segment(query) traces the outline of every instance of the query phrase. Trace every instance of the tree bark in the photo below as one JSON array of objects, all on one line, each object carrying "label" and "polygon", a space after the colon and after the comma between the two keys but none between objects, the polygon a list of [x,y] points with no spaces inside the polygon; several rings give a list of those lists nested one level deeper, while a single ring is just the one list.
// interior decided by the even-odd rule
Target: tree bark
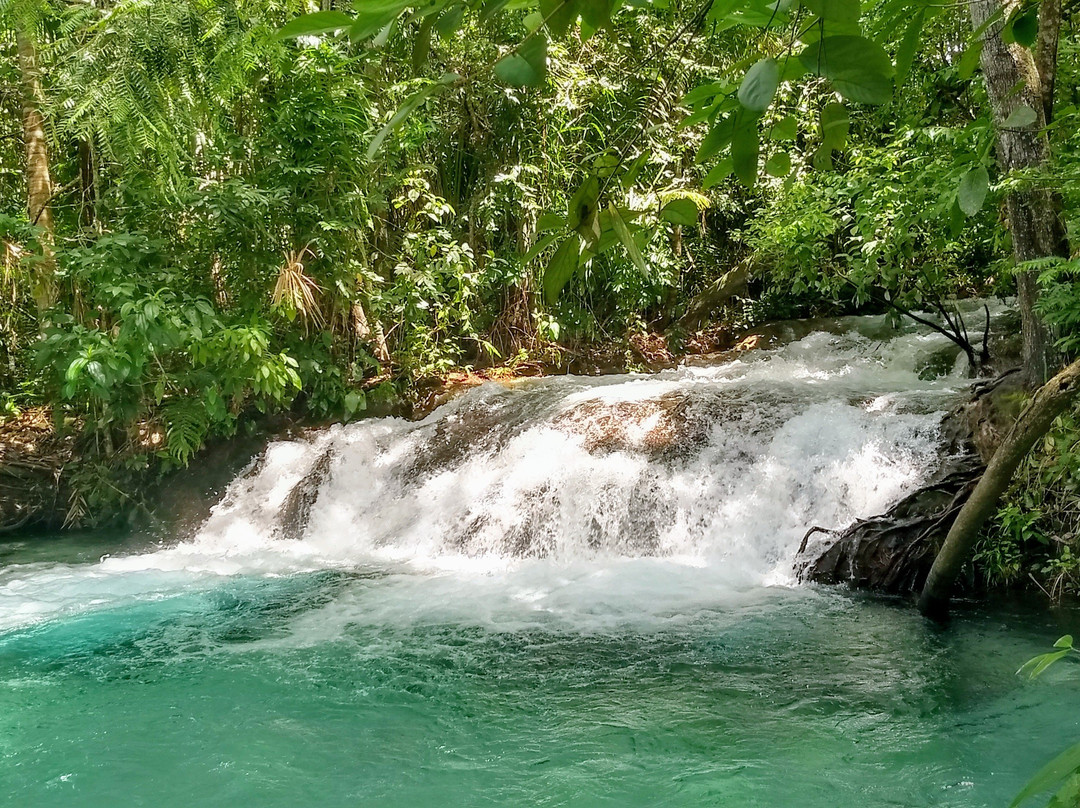
[{"label": "tree bark", "polygon": [[[985,28],[981,58],[982,70],[998,134],[997,150],[1000,167],[1004,173],[1043,166],[1049,159],[1049,143],[1045,133],[1046,111],[1042,78],[1033,51],[1016,43],[1006,44],[1001,36],[1008,17],[1021,5],[1021,0],[968,0],[973,28],[978,29],[1000,12],[1002,18]],[[1028,185],[1009,192],[1005,201],[1015,260],[1020,263],[1040,258],[1069,256],[1067,236],[1060,212],[1062,200],[1052,190]],[[1024,369],[1028,384],[1033,387],[1042,384],[1060,365],[1049,329],[1035,310],[1038,294],[1037,273],[1029,270],[1017,273],[1018,296],[1022,319]],[[1010,115],[1025,105],[1035,113],[1035,122],[1025,126],[1004,126]],[[1043,65],[1046,75],[1053,76],[1053,68]],[[1052,13],[1044,19],[1048,28],[1052,23]]]},{"label": "tree bark", "polygon": [[994,455],[971,495],[955,519],[937,556],[921,592],[919,608],[923,614],[937,618],[947,614],[951,588],[956,577],[968,557],[983,524],[995,511],[999,498],[1009,485],[1019,464],[1038,440],[1044,436],[1055,420],[1069,405],[1080,389],[1080,360],[1076,360],[1038,390]]},{"label": "tree bark", "polygon": [[1044,121],[1048,124],[1053,121],[1053,114],[1060,32],[1062,20],[1062,0],[1042,0],[1039,9],[1039,24],[1037,46],[1035,56],[1036,64],[1041,83]]},{"label": "tree bark", "polygon": [[53,189],[50,174],[44,122],[40,107],[42,93],[35,48],[28,32],[20,30],[16,35],[18,69],[22,86],[22,116],[25,156],[25,175],[27,191],[27,212],[31,224],[41,228],[41,245],[43,254],[34,274],[33,293],[39,312],[52,306],[56,299],[54,243],[54,228],[50,205]]},{"label": "tree bark", "polygon": [[733,296],[745,288],[750,274],[750,267],[745,261],[714,282],[692,299],[685,314],[678,321],[677,326],[687,332],[695,331],[701,327],[711,312],[725,303]]}]

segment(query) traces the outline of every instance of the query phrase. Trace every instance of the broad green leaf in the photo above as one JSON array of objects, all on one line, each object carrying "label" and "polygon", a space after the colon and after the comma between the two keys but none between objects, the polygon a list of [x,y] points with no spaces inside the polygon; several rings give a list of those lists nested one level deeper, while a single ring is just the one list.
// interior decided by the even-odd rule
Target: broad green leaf
[{"label": "broad green leaf", "polygon": [[1073,649],[1073,639],[1072,635],[1064,635],[1054,643],[1054,647],[1058,648]]},{"label": "broad green leaf", "polygon": [[768,174],[775,177],[783,177],[788,175],[791,170],[791,160],[790,155],[786,152],[777,152],[768,159],[765,164],[765,169]]},{"label": "broad green leaf", "polygon": [[609,205],[608,210],[613,228],[635,266],[644,278],[649,276],[648,270],[640,251],[620,213],[614,205]]},{"label": "broad green leaf", "polygon": [[706,190],[718,184],[730,176],[733,170],[733,159],[729,156],[720,161],[707,173],[702,182],[702,188]]},{"label": "broad green leaf", "polygon": [[861,3],[857,0],[802,0],[802,4],[818,17],[828,22],[847,23],[857,22],[861,13]]},{"label": "broad green leaf", "polygon": [[1039,23],[1038,17],[1039,11],[1039,3],[1035,2],[1019,10],[1009,21],[1002,33],[1006,42],[1013,41],[1029,49],[1037,40]]},{"label": "broad green leaf", "polygon": [[822,144],[814,153],[812,157],[812,164],[814,168],[820,171],[827,171],[833,169],[832,153],[832,149]]},{"label": "broad green leaf", "polygon": [[681,103],[686,106],[695,107],[705,102],[711,101],[718,96],[725,95],[730,91],[731,87],[727,83],[721,82],[709,82],[698,86],[687,93],[682,99]]},{"label": "broad green leaf", "polygon": [[410,5],[409,0],[355,0],[353,6],[357,13],[349,30],[349,37],[354,41],[361,41],[377,34],[398,17]]},{"label": "broad green leaf", "polygon": [[537,232],[546,232],[551,230],[560,229],[566,225],[566,221],[565,217],[552,211],[548,211],[539,216],[536,227]]},{"label": "broad green leaf", "polygon": [[926,18],[926,9],[920,9],[911,19],[899,44],[896,55],[896,83],[898,87],[905,82],[910,72],[915,56],[918,51],[921,40],[921,34]]},{"label": "broad green leaf", "polygon": [[731,155],[734,173],[741,183],[751,189],[756,183],[758,170],[759,140],[759,134],[756,117],[747,116],[739,122],[732,139]]},{"label": "broad green leaf", "polygon": [[984,43],[982,39],[975,39],[968,45],[959,61],[957,68],[958,77],[963,80],[967,80],[971,78],[976,68],[978,67]]},{"label": "broad green leaf", "polygon": [[661,208],[659,217],[672,224],[690,226],[697,224],[699,216],[698,206],[690,199],[686,198],[677,198],[671,200]]},{"label": "broad green leaf", "polygon": [[566,220],[567,226],[571,229],[577,229],[582,223],[595,215],[597,211],[597,203],[600,189],[598,178],[591,174],[575,193],[573,197],[569,200]]},{"label": "broad green leaf", "polygon": [[559,37],[563,36],[578,17],[578,0],[540,0],[540,12],[548,28],[554,36]]},{"label": "broad green leaf", "polygon": [[615,6],[615,0],[579,0],[580,6],[580,16],[589,28],[594,32],[604,27],[610,18]]},{"label": "broad green leaf", "polygon": [[552,258],[544,274],[543,281],[544,298],[548,305],[555,305],[562,290],[577,269],[580,251],[579,241],[576,236],[569,236],[558,248]]},{"label": "broad green leaf", "polygon": [[522,257],[522,264],[527,265],[555,242],[558,238],[560,234],[557,232],[549,234],[543,238],[538,240],[530,251]]},{"label": "broad green leaf", "polygon": [[765,57],[753,65],[747,72],[738,90],[738,99],[744,108],[757,112],[763,112],[770,106],[779,84],[780,70],[779,66],[775,59]]},{"label": "broad green leaf", "polygon": [[989,177],[987,169],[981,165],[969,170],[961,177],[958,188],[957,201],[962,211],[968,216],[973,216],[981,210],[988,192]]},{"label": "broad green leaf", "polygon": [[651,156],[651,152],[645,151],[638,155],[628,166],[620,179],[620,184],[624,189],[628,189],[634,185]]},{"label": "broad green leaf", "polygon": [[1054,796],[1046,808],[1076,808],[1080,803],[1080,773],[1075,773],[1065,780],[1065,784]]},{"label": "broad green leaf", "polygon": [[850,126],[850,116],[848,110],[841,104],[832,102],[825,105],[822,111],[820,120],[822,141],[822,146],[830,150],[843,150],[846,144]]},{"label": "broad green leaf", "polygon": [[390,120],[374,137],[368,147],[366,154],[368,160],[373,159],[381,147],[387,136],[397,129],[406,118],[427,100],[442,91],[462,78],[456,73],[446,73],[436,82],[427,86],[410,96],[401,106]]},{"label": "broad green leaf", "polygon": [[439,17],[435,24],[435,29],[443,40],[449,39],[460,27],[465,11],[465,7],[463,3],[455,3],[447,8]]},{"label": "broad green leaf", "polygon": [[725,20],[734,12],[740,9],[746,5],[747,0],[713,0],[708,13],[708,19],[715,21],[720,21]]},{"label": "broad green leaf", "polygon": [[789,115],[774,124],[771,128],[769,133],[769,137],[774,140],[795,140],[797,136],[797,120],[793,115]]},{"label": "broad green leaf", "polygon": [[621,163],[621,159],[616,152],[610,150],[603,153],[596,158],[593,163],[593,169],[599,177],[606,179],[611,176],[617,169]]},{"label": "broad green leaf", "polygon": [[354,18],[340,11],[321,11],[302,15],[290,21],[279,30],[277,36],[284,39],[323,34],[350,28],[354,23]]},{"label": "broad green leaf", "polygon": [[1003,123],[1003,128],[1026,128],[1036,123],[1038,118],[1037,114],[1034,109],[1026,105],[1022,104],[1013,110]]},{"label": "broad green leaf", "polygon": [[1051,761],[1032,777],[1010,804],[1010,808],[1016,808],[1029,798],[1045,791],[1080,769],[1080,742],[1066,750]]},{"label": "broad green leaf", "polygon": [[735,130],[736,114],[729,114],[715,124],[703,140],[698,150],[695,158],[698,163],[705,163],[730,144]]},{"label": "broad green leaf", "polygon": [[888,56],[880,45],[862,36],[828,36],[807,46],[799,55],[800,62],[811,72],[828,79],[834,88],[846,99],[867,104],[882,104],[891,99],[893,68]]},{"label": "broad green leaf", "polygon": [[542,33],[532,33],[513,50],[497,62],[494,67],[495,74],[504,82],[512,86],[536,86],[542,83],[547,74],[547,39]]}]

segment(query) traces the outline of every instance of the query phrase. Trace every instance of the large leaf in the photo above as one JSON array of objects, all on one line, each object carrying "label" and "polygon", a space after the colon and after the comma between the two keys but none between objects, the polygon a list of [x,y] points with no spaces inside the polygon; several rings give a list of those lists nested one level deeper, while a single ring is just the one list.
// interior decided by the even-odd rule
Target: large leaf
[{"label": "large leaf", "polygon": [[540,0],[540,12],[548,28],[554,36],[559,37],[565,34],[570,27],[576,20],[579,14],[578,7],[578,0]]},{"label": "large leaf", "polygon": [[543,281],[544,298],[548,305],[555,305],[562,290],[569,281],[577,269],[580,250],[579,239],[575,236],[569,236],[558,248],[552,258],[544,274]]},{"label": "large leaf", "polygon": [[575,230],[597,215],[597,205],[600,189],[598,178],[594,175],[590,175],[578,189],[569,201],[566,220],[568,228]]},{"label": "large leaf", "polygon": [[285,39],[323,34],[350,28],[355,21],[352,17],[340,11],[321,11],[309,14],[305,14],[293,19],[279,30],[278,36]]},{"label": "large leaf", "polygon": [[1004,128],[1025,128],[1035,124],[1038,118],[1037,114],[1034,109],[1026,105],[1022,104],[1013,110],[1003,123]]},{"label": "large leaf", "polygon": [[909,74],[921,41],[921,34],[926,18],[926,9],[919,9],[912,18],[908,25],[897,49],[895,70],[896,74],[896,85],[901,85],[905,82]]},{"label": "large leaf", "polygon": [[797,136],[797,120],[794,115],[789,115],[773,124],[769,131],[769,137],[774,140],[795,140]]},{"label": "large leaf", "polygon": [[494,67],[494,72],[502,81],[512,86],[536,86],[542,83],[547,74],[547,38],[539,32],[533,32],[512,51],[497,62]]},{"label": "large leaf", "polygon": [[1041,769],[1024,787],[1010,804],[1010,808],[1016,808],[1029,798],[1045,791],[1080,769],[1080,742],[1066,750]]},{"label": "large leaf", "polygon": [[1010,19],[1002,33],[1003,39],[1007,42],[1012,41],[1029,48],[1034,44],[1038,36],[1039,20],[1038,22],[1039,3],[1035,2],[1024,8],[1019,9]]},{"label": "large leaf", "polygon": [[579,0],[580,15],[584,24],[593,32],[598,30],[605,26],[610,18],[615,6],[615,0]]},{"label": "large leaf", "polygon": [[671,224],[689,226],[697,224],[699,216],[699,209],[693,200],[686,198],[676,198],[670,200],[659,212],[660,217]]},{"label": "large leaf", "polygon": [[818,17],[828,22],[849,23],[858,21],[861,13],[861,3],[857,0],[802,0],[802,4]]},{"label": "large leaf", "polygon": [[410,4],[409,0],[355,0],[353,7],[357,13],[352,25],[349,30],[349,36],[354,41],[361,41],[377,34],[398,17]]},{"label": "large leaf", "polygon": [[736,176],[743,185],[749,188],[753,187],[757,181],[759,146],[759,134],[756,117],[746,116],[739,123],[733,135],[731,153],[733,169]]},{"label": "large leaf", "polygon": [[550,233],[537,241],[529,252],[521,258],[523,264],[528,264],[554,243],[559,237],[560,233]]},{"label": "large leaf", "polygon": [[613,204],[608,206],[608,210],[613,228],[635,266],[644,278],[649,276],[648,269],[640,251],[618,209]]},{"label": "large leaf", "polygon": [[871,104],[884,104],[891,98],[893,84],[892,79],[894,71],[888,56],[880,45],[862,36],[841,35],[826,37],[807,46],[799,55],[799,60],[809,71],[828,79],[837,92],[849,100]]},{"label": "large leaf", "polygon": [[848,110],[841,104],[834,102],[830,102],[823,107],[820,119],[822,146],[832,151],[844,150],[850,128],[850,116]]},{"label": "large leaf", "polygon": [[406,100],[389,121],[375,136],[369,144],[366,154],[368,160],[373,159],[388,136],[400,126],[402,122],[427,100],[433,96],[443,91],[462,78],[456,73],[445,73],[439,81],[427,86],[410,96]]},{"label": "large leaf", "polygon": [[961,178],[958,189],[957,201],[962,211],[968,216],[973,216],[981,210],[987,195],[989,180],[988,170],[982,166],[978,166],[966,172]]},{"label": "large leaf", "polygon": [[730,144],[734,134],[737,115],[729,114],[715,124],[703,140],[698,150],[695,158],[697,162],[702,163],[706,162],[717,154]]},{"label": "large leaf", "polygon": [[720,161],[707,173],[702,182],[702,188],[706,190],[717,185],[731,175],[733,168],[733,159],[729,156]]},{"label": "large leaf", "polygon": [[764,58],[753,65],[747,72],[738,90],[738,99],[745,108],[757,112],[764,112],[771,104],[779,83],[780,75],[780,67],[774,58]]},{"label": "large leaf", "polygon": [[785,177],[790,173],[792,168],[790,155],[786,152],[778,152],[769,157],[765,165],[765,169],[768,174],[775,177]]}]

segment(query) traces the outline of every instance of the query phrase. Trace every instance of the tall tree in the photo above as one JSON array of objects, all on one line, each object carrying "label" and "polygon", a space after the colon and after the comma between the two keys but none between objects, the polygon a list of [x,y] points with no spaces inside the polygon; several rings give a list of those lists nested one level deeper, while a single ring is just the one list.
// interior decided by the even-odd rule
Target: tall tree
[{"label": "tall tree", "polygon": [[[1051,156],[1045,127],[1051,114],[1060,14],[1051,1],[1043,11],[1042,27],[1027,37],[1019,31],[1019,20],[1024,14],[1020,0],[969,0],[969,10],[974,29],[982,32],[981,66],[996,125],[998,162],[1004,173],[1043,167]],[[1017,264],[1048,257],[1069,257],[1069,247],[1059,199],[1053,190],[1025,183],[1008,191],[1005,202],[1014,255]],[[1038,296],[1037,272],[1021,268],[1017,274],[1018,295],[1022,318],[1024,367],[1029,385],[1039,386],[1053,374],[1058,364],[1050,331],[1034,309]],[[1039,57],[1029,46],[1039,41]]]},{"label": "tall tree", "polygon": [[40,312],[53,305],[56,297],[55,274],[55,260],[53,252],[54,228],[50,203],[53,193],[44,117],[42,113],[42,90],[36,50],[31,31],[22,26],[16,34],[18,67],[21,82],[22,104],[22,121],[25,156],[25,174],[28,218],[31,224],[41,228],[42,255],[34,274],[33,294]]}]

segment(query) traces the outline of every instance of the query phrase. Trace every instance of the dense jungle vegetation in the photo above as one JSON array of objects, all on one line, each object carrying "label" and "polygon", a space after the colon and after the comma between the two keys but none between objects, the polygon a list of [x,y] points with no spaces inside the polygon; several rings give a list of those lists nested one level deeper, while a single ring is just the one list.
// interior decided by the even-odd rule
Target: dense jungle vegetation
[{"label": "dense jungle vegetation", "polygon": [[[564,367],[602,350],[628,367],[646,363],[650,353],[729,347],[741,329],[777,319],[868,311],[936,311],[976,365],[981,365],[980,323],[959,323],[946,301],[972,295],[1020,296],[1025,373],[1036,388],[1080,349],[1080,265],[1072,255],[1080,193],[1080,64],[1075,1],[782,0],[538,0],[360,0],[352,7],[278,0],[133,0],[123,3],[4,0],[0,79],[0,239],[0,410],[10,416],[45,406],[58,430],[76,437],[69,524],[93,524],[127,499],[132,479],[188,463],[215,436],[229,436],[278,411],[310,420],[350,419],[460,367]],[[1080,587],[1080,411],[1072,407],[1038,441],[977,548],[977,570],[992,586],[1037,583],[1056,596]]]}]

